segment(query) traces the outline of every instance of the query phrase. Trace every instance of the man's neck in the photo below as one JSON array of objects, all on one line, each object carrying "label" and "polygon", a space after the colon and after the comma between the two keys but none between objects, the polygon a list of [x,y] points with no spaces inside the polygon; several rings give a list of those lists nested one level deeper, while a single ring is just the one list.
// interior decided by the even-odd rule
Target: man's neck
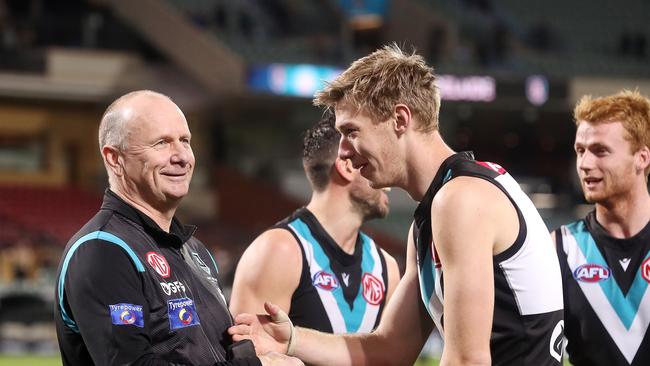
[{"label": "man's neck", "polygon": [[163,231],[168,232],[170,231],[171,224],[176,208],[176,207],[161,210],[153,207],[142,200],[134,198],[134,195],[126,193],[123,189],[115,188],[111,187],[110,189],[123,200],[130,205],[143,213],[155,222]]},{"label": "man's neck", "polygon": [[330,192],[327,190],[323,192],[316,192],[312,195],[312,199],[306,207],[318,220],[320,224],[342,250],[349,254],[354,253],[355,246],[357,241],[358,233],[363,221],[362,215],[354,209],[345,191],[337,192]]},{"label": "man's neck", "polygon": [[615,202],[599,203],[595,204],[596,210],[596,219],[605,229],[610,235],[616,238],[630,238],[637,234],[647,225],[650,220],[650,196],[646,188],[637,192],[633,192],[623,197],[616,199]]},{"label": "man's neck", "polygon": [[454,152],[442,139],[437,131],[429,134],[417,133],[413,136],[414,139],[408,148],[406,155],[406,181],[400,186],[415,200],[420,202],[445,159],[454,154]]}]

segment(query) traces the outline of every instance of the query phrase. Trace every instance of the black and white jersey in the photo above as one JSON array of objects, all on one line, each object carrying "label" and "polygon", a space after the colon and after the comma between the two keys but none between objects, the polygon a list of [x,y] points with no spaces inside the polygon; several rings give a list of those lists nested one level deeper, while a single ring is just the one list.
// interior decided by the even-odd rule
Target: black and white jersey
[{"label": "black and white jersey", "polygon": [[331,333],[368,333],[378,325],[386,300],[386,294],[388,283],[386,262],[383,254],[371,238],[360,231],[353,255],[348,254],[342,250],[324,229],[313,214],[305,208],[301,208],[275,226],[290,231],[296,239],[303,256],[301,276],[299,284],[292,296],[289,316],[295,325]]},{"label": "black and white jersey", "polygon": [[498,164],[475,161],[471,152],[462,152],[451,156],[444,161],[415,212],[413,235],[417,251],[417,258],[421,296],[426,308],[444,338],[444,293],[443,282],[444,270],[438,257],[431,233],[431,205],[434,197],[443,185],[460,175],[484,179],[498,187],[511,201],[519,217],[519,234],[511,247],[493,257],[495,296],[493,322],[490,346],[493,365],[535,365],[560,365],[562,354],[563,326],[563,304],[560,268],[548,230],[533,204],[512,177]]},{"label": "black and white jersey", "polygon": [[650,223],[640,232],[633,237],[626,239],[612,238],[597,221],[593,210],[586,218],[561,227],[556,232],[557,250],[561,265],[564,284],[565,323],[565,333],[568,341],[567,350],[571,362],[576,366],[589,365],[632,365],[636,366],[650,365],[650,338],[648,328],[650,321],[650,293],[647,289],[650,281]]}]

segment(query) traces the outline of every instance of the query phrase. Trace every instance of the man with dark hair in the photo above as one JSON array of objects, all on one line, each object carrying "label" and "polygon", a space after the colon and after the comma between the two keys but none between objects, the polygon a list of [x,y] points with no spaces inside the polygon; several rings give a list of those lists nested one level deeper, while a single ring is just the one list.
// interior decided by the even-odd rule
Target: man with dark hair
[{"label": "man with dark hair", "polygon": [[303,166],[313,190],[312,198],[307,206],[298,210],[259,236],[249,247],[240,260],[235,276],[230,307],[233,313],[262,311],[264,301],[272,301],[286,311],[294,324],[331,333],[366,333],[372,331],[378,323],[384,307],[399,281],[399,272],[395,260],[376,245],[372,239],[359,230],[362,224],[369,219],[386,217],[388,210],[388,198],[382,190],[372,188],[348,160],[337,157],[340,134],[334,129],[334,115],[327,112],[321,121],[306,132],[303,148]]},{"label": "man with dark hair", "polygon": [[234,344],[225,331],[233,323],[218,282],[216,265],[208,249],[193,236],[197,227],[182,225],[174,215],[182,199],[187,195],[195,162],[190,142],[191,136],[184,114],[167,96],[151,91],[137,91],[122,96],[110,105],[104,114],[99,129],[100,150],[109,178],[109,187],[106,191],[101,209],[68,243],[58,269],[55,320],[63,365],[131,365],[168,366],[213,365],[217,366],[254,365],[302,365],[299,360],[275,353],[256,357],[252,345],[243,343]]},{"label": "man with dark hair", "polygon": [[650,100],[637,92],[623,91],[614,95],[599,98],[583,97],[577,104],[574,111],[574,120],[577,127],[575,139],[576,167],[585,199],[596,206],[584,219],[562,226],[554,232],[563,277],[567,350],[571,364],[578,366],[633,366],[650,365],[650,293],[647,289],[650,281],[650,196],[647,186],[650,167]]}]

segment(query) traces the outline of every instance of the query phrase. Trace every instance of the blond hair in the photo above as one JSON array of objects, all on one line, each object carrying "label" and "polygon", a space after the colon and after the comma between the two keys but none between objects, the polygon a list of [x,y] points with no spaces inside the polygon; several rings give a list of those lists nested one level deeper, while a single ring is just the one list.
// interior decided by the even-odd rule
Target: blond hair
[{"label": "blond hair", "polygon": [[323,106],[335,109],[338,104],[353,106],[358,110],[362,109],[376,119],[383,121],[389,118],[393,112],[396,104],[401,103],[406,104],[420,124],[417,129],[426,132],[437,131],[440,103],[440,95],[435,83],[436,78],[433,68],[427,65],[422,57],[414,53],[406,54],[394,43],[377,50],[369,55],[357,60],[346,70],[322,90],[317,92],[313,101],[316,106]]}]

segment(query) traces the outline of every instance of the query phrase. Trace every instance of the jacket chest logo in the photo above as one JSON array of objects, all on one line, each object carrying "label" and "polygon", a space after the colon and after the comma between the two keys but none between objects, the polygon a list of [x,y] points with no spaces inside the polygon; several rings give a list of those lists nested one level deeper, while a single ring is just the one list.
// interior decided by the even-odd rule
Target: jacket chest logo
[{"label": "jacket chest logo", "polygon": [[201,258],[198,253],[194,252],[193,251],[192,256],[196,264],[206,273],[210,276],[211,276],[211,271],[210,269]]},{"label": "jacket chest logo", "polygon": [[158,274],[164,278],[170,277],[170,267],[168,263],[165,258],[161,255],[155,252],[147,252],[146,257],[147,261]]},{"label": "jacket chest logo", "polygon": [[200,324],[198,315],[194,301],[189,298],[181,298],[177,299],[168,300],[168,314],[170,325],[170,329],[174,330]]}]

